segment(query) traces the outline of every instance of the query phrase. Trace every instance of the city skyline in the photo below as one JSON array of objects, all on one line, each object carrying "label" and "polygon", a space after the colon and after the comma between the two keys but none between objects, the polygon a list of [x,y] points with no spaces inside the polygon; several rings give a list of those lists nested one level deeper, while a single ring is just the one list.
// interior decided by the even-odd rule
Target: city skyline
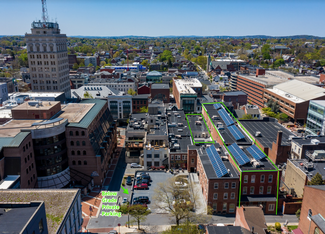
[{"label": "city skyline", "polygon": [[[143,0],[135,2],[127,0],[121,1],[106,1],[98,0],[90,2],[86,1],[77,1],[47,0],[49,21],[57,21],[60,26],[61,32],[71,36],[115,37],[132,35],[137,36],[159,37],[170,36],[239,36],[262,35],[278,37],[282,36],[305,35],[324,37],[325,33],[320,31],[317,22],[321,22],[321,14],[313,14],[313,18],[305,17],[316,9],[324,8],[325,3],[318,0],[306,1],[265,1],[261,2],[253,0],[243,2],[238,0],[226,1],[213,1],[209,0],[197,1],[151,1]],[[0,0],[3,9],[15,9],[15,15],[24,17],[13,17],[12,11],[4,11],[0,18],[4,23],[10,19],[10,23],[3,25],[0,35],[23,35],[30,30],[30,26],[33,21],[41,20],[42,12],[42,6],[39,0],[24,1],[18,0],[8,1]]]}]

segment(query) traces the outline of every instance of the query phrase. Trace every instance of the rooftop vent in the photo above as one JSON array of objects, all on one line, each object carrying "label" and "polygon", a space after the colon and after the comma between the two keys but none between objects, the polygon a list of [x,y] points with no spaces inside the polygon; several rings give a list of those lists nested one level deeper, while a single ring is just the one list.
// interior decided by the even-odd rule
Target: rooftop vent
[{"label": "rooftop vent", "polygon": [[255,136],[256,137],[261,137],[262,136],[260,131],[256,131]]},{"label": "rooftop vent", "polygon": [[312,139],[311,142],[311,144],[317,145],[321,142],[317,139]]}]

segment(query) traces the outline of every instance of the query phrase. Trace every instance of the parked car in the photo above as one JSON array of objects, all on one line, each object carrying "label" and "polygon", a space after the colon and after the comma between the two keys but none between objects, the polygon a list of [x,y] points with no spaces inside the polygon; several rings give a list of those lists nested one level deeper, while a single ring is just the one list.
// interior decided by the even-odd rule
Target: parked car
[{"label": "parked car", "polygon": [[126,180],[126,184],[128,185],[132,185],[132,180],[131,176],[128,176]]},{"label": "parked car", "polygon": [[134,185],[134,189],[148,189],[148,185],[144,183],[142,183]]},{"label": "parked car", "polygon": [[150,204],[150,201],[148,196],[139,196],[141,197],[136,197],[132,200],[135,202],[139,202],[143,203]]},{"label": "parked car", "polygon": [[124,204],[128,202],[127,198],[123,198],[122,204],[123,203]]},{"label": "parked car", "polygon": [[146,179],[150,181],[151,181],[151,177],[148,175],[143,175],[139,178],[144,179]]},{"label": "parked car", "polygon": [[138,179],[136,182],[136,184],[143,183],[147,184],[149,186],[150,185],[150,181],[146,179]]},{"label": "parked car", "polygon": [[109,234],[115,234],[119,233],[115,230],[113,230],[108,233]]},{"label": "parked car", "polygon": [[131,168],[142,168],[142,166],[136,163],[131,163]]}]

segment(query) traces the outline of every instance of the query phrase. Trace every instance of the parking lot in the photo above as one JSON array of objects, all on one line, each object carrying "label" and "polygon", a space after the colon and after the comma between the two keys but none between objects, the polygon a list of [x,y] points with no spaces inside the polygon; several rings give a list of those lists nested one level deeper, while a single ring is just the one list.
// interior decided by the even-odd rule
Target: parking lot
[{"label": "parking lot", "polygon": [[[169,178],[170,178],[174,176],[172,174],[158,171],[150,171],[149,174],[151,178],[152,182],[150,184],[149,189],[145,190],[135,190],[133,191],[132,202],[134,197],[144,196],[148,196],[151,202],[152,203],[148,204],[148,208],[150,208],[153,213],[157,213],[156,212],[153,208],[153,202],[152,198],[154,194],[154,190],[157,186],[158,183],[163,182],[164,182]],[[142,170],[141,172],[143,172]],[[138,173],[140,173],[139,171]],[[136,178],[136,175],[135,176]]]}]

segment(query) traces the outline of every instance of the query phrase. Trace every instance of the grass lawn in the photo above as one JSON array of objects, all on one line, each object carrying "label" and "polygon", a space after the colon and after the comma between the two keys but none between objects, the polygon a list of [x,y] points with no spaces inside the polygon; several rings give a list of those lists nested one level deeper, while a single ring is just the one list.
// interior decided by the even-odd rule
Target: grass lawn
[{"label": "grass lawn", "polygon": [[298,226],[297,225],[293,225],[291,226],[287,226],[288,230],[291,231],[298,228]]}]

